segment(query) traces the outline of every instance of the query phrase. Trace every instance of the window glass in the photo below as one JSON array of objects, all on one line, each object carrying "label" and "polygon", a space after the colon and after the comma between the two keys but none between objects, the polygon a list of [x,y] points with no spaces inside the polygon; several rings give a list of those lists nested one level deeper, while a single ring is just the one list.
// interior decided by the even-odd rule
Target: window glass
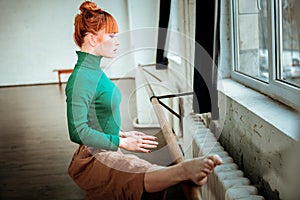
[{"label": "window glass", "polygon": [[269,62],[268,37],[268,19],[267,4],[267,0],[260,0],[256,1],[252,0],[237,0],[237,6],[238,14],[237,12],[238,48],[238,63],[236,71],[263,81],[268,82],[269,76]]},{"label": "window glass", "polygon": [[299,7],[300,1],[296,0],[282,0],[281,5],[281,30],[282,34],[281,49],[281,61],[279,71],[277,75],[279,79],[295,85],[300,86],[300,42],[299,38],[300,38],[299,26],[300,22],[296,19],[297,13],[294,12],[300,12],[296,7]]},{"label": "window glass", "polygon": [[232,26],[232,33],[234,37],[234,46],[233,51],[234,67],[230,74],[232,78],[281,102],[298,110],[300,107],[300,0],[232,0],[232,11],[233,15]]}]

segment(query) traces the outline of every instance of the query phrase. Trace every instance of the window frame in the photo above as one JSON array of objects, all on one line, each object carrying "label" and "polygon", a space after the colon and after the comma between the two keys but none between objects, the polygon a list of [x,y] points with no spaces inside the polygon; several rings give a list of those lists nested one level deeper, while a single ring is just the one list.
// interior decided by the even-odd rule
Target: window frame
[{"label": "window frame", "polygon": [[297,110],[300,110],[300,87],[297,87],[291,84],[278,79],[281,60],[281,55],[280,55],[282,46],[281,25],[281,10],[282,0],[268,0],[268,13],[270,17],[268,19],[268,29],[271,31],[268,31],[269,45],[269,67],[269,74],[268,83],[254,78],[237,71],[239,64],[239,39],[237,19],[238,13],[238,0],[230,0],[231,23],[230,28],[231,32],[232,44],[232,50],[231,54],[233,63],[232,61],[231,78],[245,85],[285,104]]}]

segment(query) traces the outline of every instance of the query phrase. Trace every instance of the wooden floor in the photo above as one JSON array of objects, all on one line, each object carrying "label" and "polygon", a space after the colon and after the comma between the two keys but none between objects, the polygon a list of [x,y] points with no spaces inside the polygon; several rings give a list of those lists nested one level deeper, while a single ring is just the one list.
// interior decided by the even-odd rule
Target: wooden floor
[{"label": "wooden floor", "polygon": [[67,170],[72,154],[77,146],[69,141],[66,123],[65,110],[65,96],[63,90],[59,89],[58,85],[45,85],[43,86],[32,86],[20,87],[0,88],[0,151],[1,155],[0,162],[0,182],[1,188],[0,195],[1,199],[83,199],[83,193],[73,182],[67,174]]},{"label": "wooden floor", "polygon": [[[69,200],[84,199],[84,193],[76,186],[67,173],[68,166],[73,153],[77,145],[70,142],[67,130],[65,104],[64,83],[61,87],[55,85],[49,85],[0,88],[0,160],[0,200],[22,199]],[[132,128],[131,117],[135,115],[134,104],[129,102],[135,101],[132,91],[134,86],[134,80],[123,80],[122,83],[116,82],[123,95],[121,111],[126,114],[122,115],[123,124],[122,128],[127,130]],[[167,199],[184,199],[181,190],[176,186],[169,190]],[[132,106],[129,109],[126,105]]]}]

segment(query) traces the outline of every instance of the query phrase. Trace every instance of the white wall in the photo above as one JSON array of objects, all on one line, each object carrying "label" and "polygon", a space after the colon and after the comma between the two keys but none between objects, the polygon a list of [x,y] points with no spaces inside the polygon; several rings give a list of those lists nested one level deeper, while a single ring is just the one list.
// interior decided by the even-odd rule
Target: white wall
[{"label": "white wall", "polygon": [[[153,63],[155,60],[155,56],[156,48],[148,48],[151,47],[156,47],[156,34],[152,32],[158,25],[158,16],[159,0],[124,0],[124,6],[127,10],[127,16],[125,16],[127,20],[128,25],[126,31],[124,28],[118,35],[119,40],[121,40],[121,43],[118,55],[116,57],[113,61],[113,67],[108,67],[106,71],[110,77],[121,77],[134,76],[136,68],[138,64],[142,64]],[[110,4],[111,6],[115,6],[119,7],[118,3],[114,5]]]},{"label": "white wall", "polygon": [[297,177],[298,171],[287,163],[294,162],[299,163],[299,159],[291,156],[291,154],[298,145],[297,141],[299,138],[299,119],[295,113],[285,106],[262,95],[231,80],[223,80],[224,91],[220,91],[220,100],[227,103],[220,106],[220,116],[224,124],[222,132],[220,136],[219,141],[245,174],[259,190],[260,194],[264,195],[268,199],[293,199],[288,197],[292,191],[298,194],[299,189],[290,183],[297,182],[297,187],[299,184],[299,179],[296,180],[292,177]]},{"label": "white wall", "polygon": [[[144,33],[143,35],[139,34],[140,35],[132,35],[132,47],[134,51],[135,65],[140,64],[146,64],[155,63],[156,49],[148,48],[140,48],[143,41],[147,41],[153,44],[152,46],[156,47],[156,41],[157,36],[151,36],[153,29],[152,28],[158,27],[159,7],[159,0],[128,0],[128,6],[130,18],[129,24],[130,26],[130,30],[140,30],[136,33]],[[150,28],[149,33],[146,29]],[[150,45],[145,45],[148,46]]]},{"label": "white wall", "polygon": [[[56,68],[73,68],[77,58],[75,52],[78,48],[73,41],[73,29],[74,17],[79,11],[79,7],[83,0],[62,1],[58,0],[47,1],[43,0],[0,0],[1,11],[0,24],[1,29],[0,36],[1,51],[0,58],[0,86],[27,84],[33,84],[57,82],[57,74],[51,71]],[[128,30],[128,13],[126,0],[112,0],[108,1],[102,0],[94,0],[98,5],[109,12],[115,17],[119,24],[121,32]]]}]

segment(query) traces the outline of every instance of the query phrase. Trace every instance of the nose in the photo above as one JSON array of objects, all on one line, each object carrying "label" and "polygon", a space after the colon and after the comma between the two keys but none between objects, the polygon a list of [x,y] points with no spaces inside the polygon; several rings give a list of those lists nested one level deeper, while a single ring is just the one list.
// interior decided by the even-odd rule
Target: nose
[{"label": "nose", "polygon": [[117,37],[115,37],[115,45],[118,46],[120,45],[120,43]]}]

